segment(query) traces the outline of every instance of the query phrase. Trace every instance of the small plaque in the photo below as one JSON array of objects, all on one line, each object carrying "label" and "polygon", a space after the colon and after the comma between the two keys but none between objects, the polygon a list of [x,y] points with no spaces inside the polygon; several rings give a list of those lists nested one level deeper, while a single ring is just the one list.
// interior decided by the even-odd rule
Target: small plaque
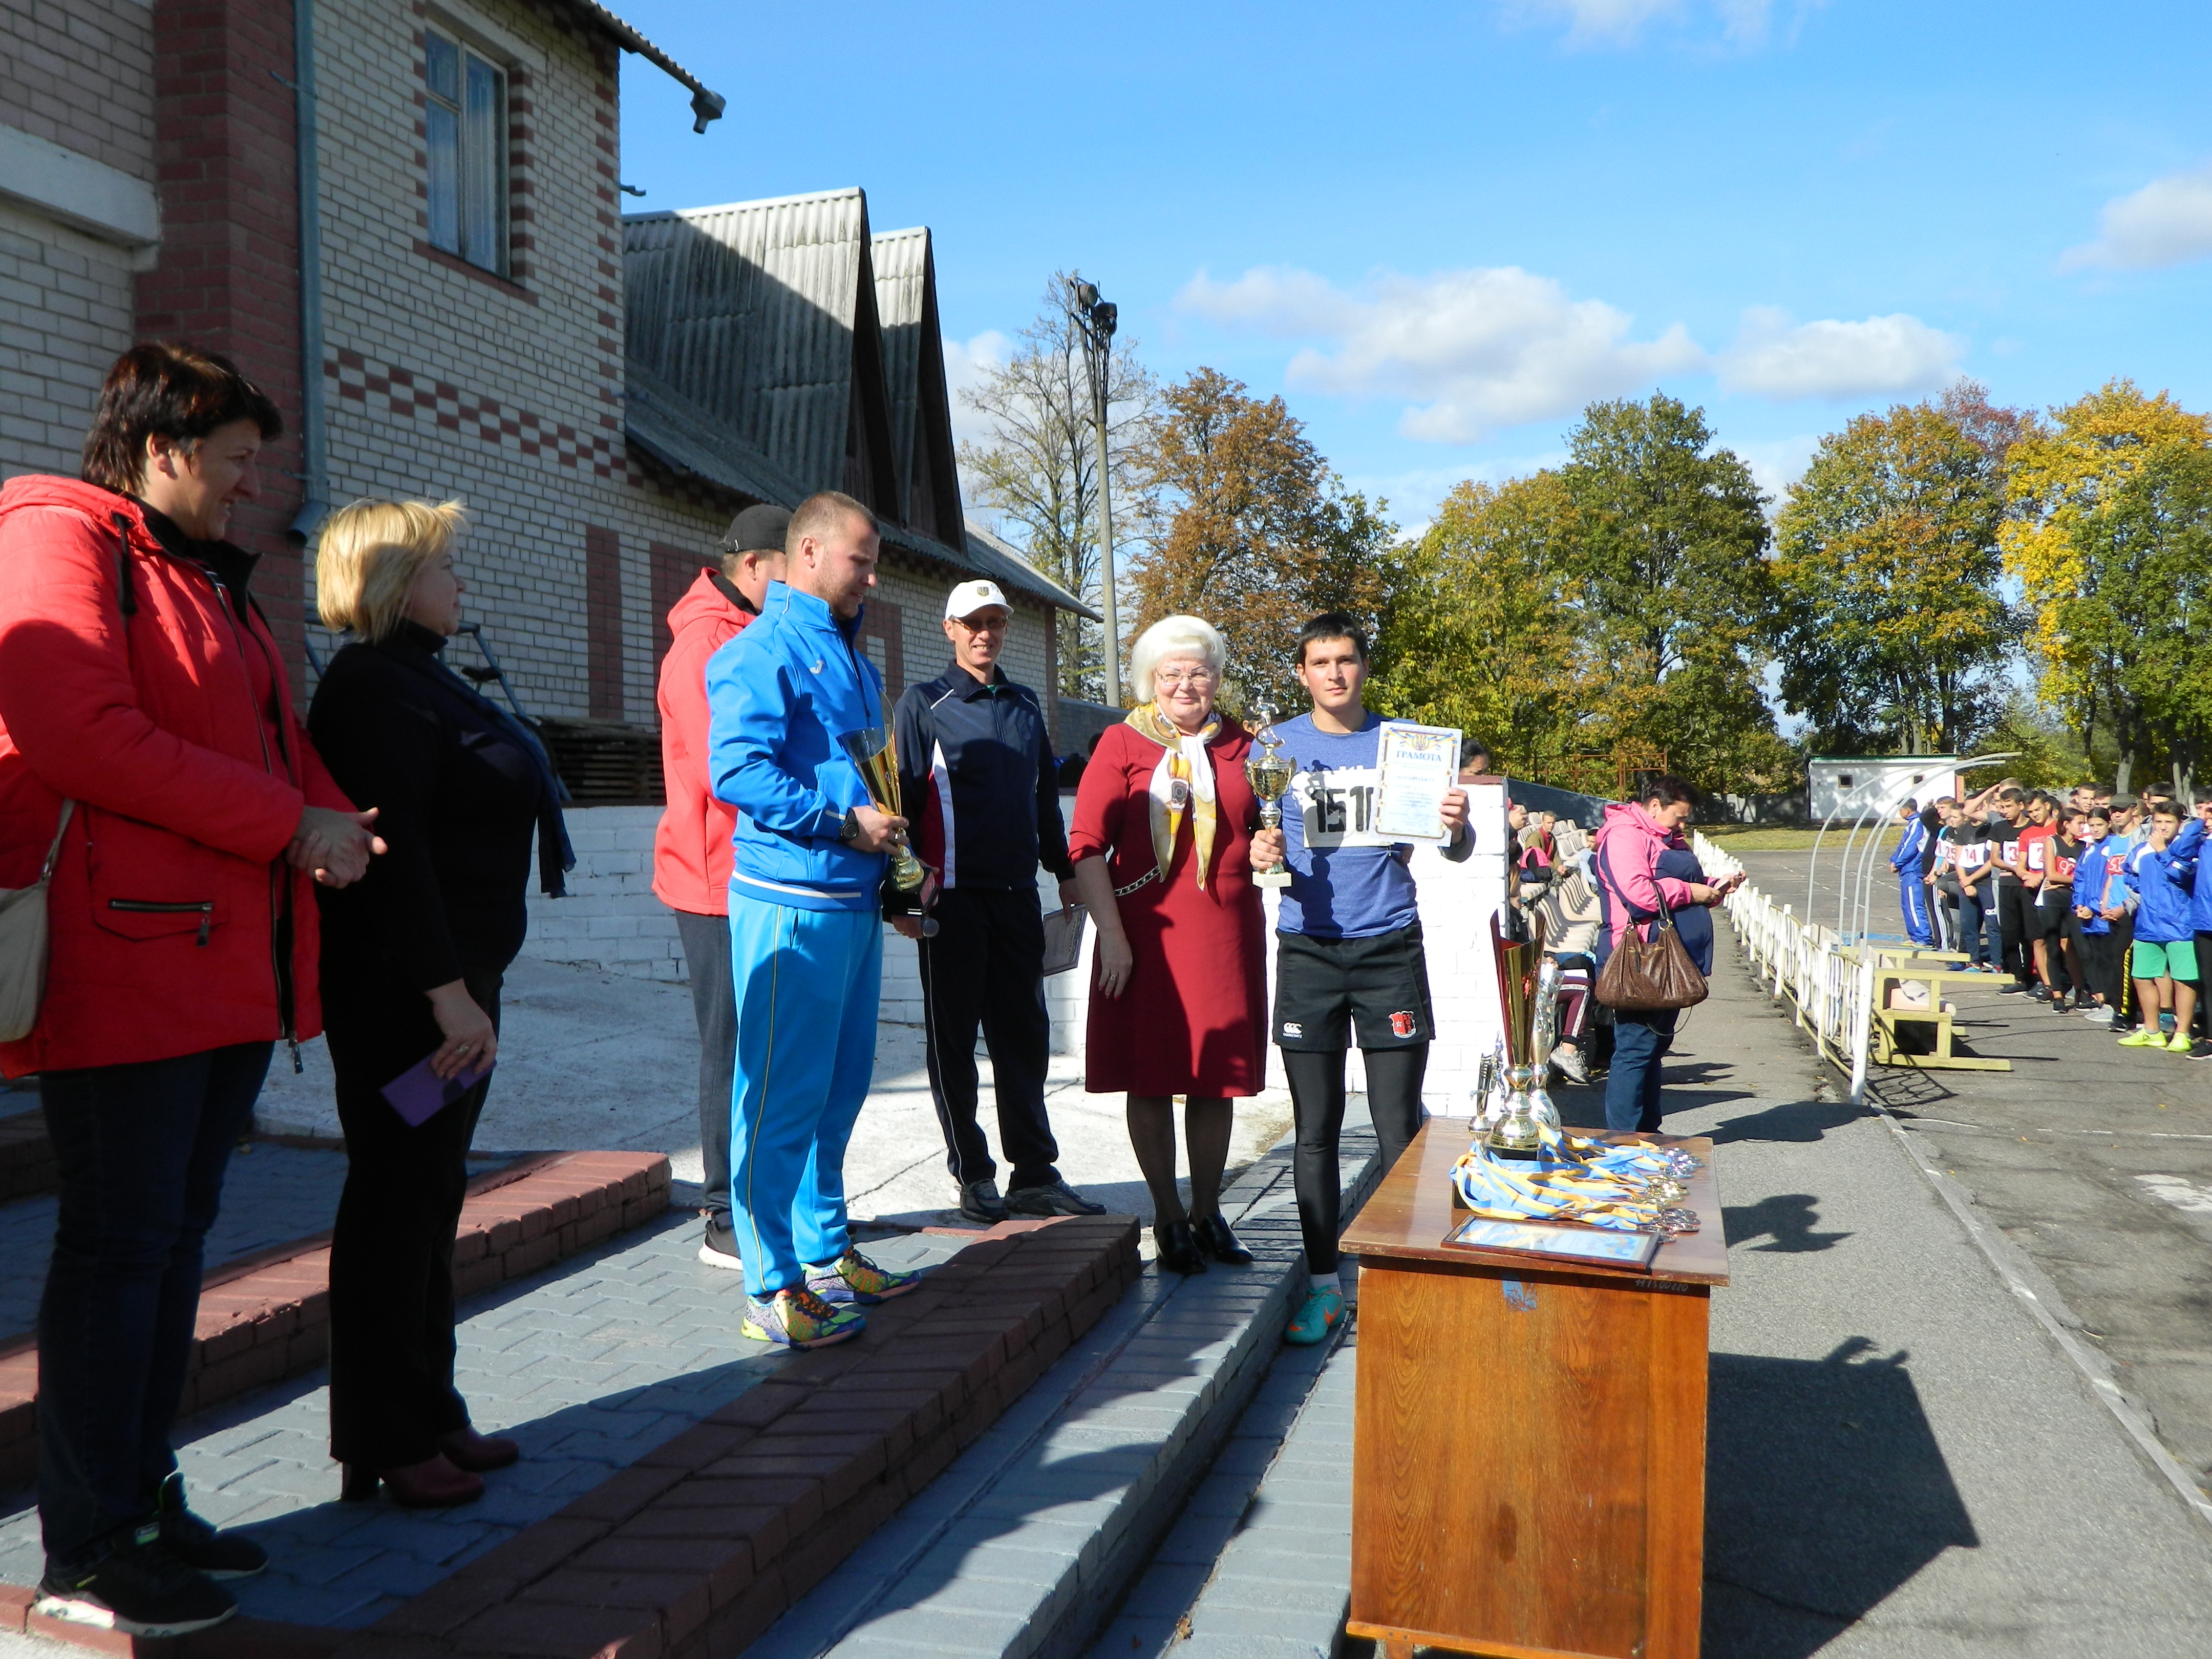
[{"label": "small plaque", "polygon": [[1596,1261],[1633,1267],[1648,1266],[1660,1242],[1656,1235],[1578,1227],[1574,1228],[1474,1218],[1464,1222],[1446,1236],[1443,1243],[1486,1249],[1523,1252],[1547,1257]]}]

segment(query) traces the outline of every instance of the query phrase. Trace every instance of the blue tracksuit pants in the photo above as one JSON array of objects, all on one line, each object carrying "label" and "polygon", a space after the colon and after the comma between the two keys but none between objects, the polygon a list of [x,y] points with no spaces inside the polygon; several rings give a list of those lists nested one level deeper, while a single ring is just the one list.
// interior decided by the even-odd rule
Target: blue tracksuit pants
[{"label": "blue tracksuit pants", "polygon": [[763,902],[732,890],[728,911],[738,1030],[731,1144],[732,1218],[749,1294],[760,1298],[804,1284],[804,1264],[832,1261],[848,1246],[842,1160],[872,1078],[880,996],[882,923],[877,911],[817,911]]},{"label": "blue tracksuit pants", "polygon": [[1936,941],[1929,907],[1929,890],[1923,883],[1922,873],[1917,867],[1909,867],[1899,872],[1900,900],[1907,936],[1914,945],[1931,947]]}]

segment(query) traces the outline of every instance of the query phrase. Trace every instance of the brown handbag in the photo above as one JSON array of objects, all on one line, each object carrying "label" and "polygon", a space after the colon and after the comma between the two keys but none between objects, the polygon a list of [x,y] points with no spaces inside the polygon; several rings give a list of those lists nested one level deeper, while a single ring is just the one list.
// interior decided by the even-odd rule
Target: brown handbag
[{"label": "brown handbag", "polygon": [[[1629,926],[1601,969],[1594,990],[1599,1002],[1617,1011],[1636,1012],[1680,1010],[1700,1003],[1709,995],[1709,982],[1691,959],[1663,903],[1648,939],[1641,934],[1632,908]],[[1626,906],[1626,901],[1609,878],[1606,883],[1614,901]]]}]

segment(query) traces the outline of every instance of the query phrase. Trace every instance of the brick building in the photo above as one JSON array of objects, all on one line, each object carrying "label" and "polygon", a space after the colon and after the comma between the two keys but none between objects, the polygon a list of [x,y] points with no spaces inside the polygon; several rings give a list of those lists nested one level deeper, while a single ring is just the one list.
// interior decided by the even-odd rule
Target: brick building
[{"label": "brick building", "polygon": [[[460,557],[474,607],[529,712],[561,719],[571,746],[597,734],[646,757],[665,613],[739,507],[842,487],[871,504],[885,523],[884,591],[867,619],[868,647],[894,692],[942,666],[941,594],[954,580],[989,574],[1015,599],[1009,671],[1051,696],[1052,612],[1077,601],[961,519],[928,232],[871,233],[860,191],[621,218],[618,57],[634,52],[689,86],[702,133],[722,100],[602,6],[573,0],[3,0],[0,7],[0,473],[76,471],[77,447],[106,365],[134,338],[181,337],[234,356],[286,410],[288,434],[265,454],[263,500],[237,520],[239,538],[264,556],[257,586],[306,686],[310,652],[331,643],[312,623],[312,535],[329,507],[367,494],[460,497],[476,517]],[[649,793],[648,768],[633,787],[601,782],[601,798]]]}]

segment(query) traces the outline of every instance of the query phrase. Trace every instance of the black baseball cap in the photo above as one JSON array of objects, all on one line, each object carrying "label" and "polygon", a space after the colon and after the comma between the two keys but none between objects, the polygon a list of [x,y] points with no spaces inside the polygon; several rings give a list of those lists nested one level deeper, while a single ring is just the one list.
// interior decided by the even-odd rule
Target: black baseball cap
[{"label": "black baseball cap", "polygon": [[734,517],[720,544],[723,550],[738,553],[757,551],[783,552],[792,514],[787,509],[763,503],[744,509]]}]

